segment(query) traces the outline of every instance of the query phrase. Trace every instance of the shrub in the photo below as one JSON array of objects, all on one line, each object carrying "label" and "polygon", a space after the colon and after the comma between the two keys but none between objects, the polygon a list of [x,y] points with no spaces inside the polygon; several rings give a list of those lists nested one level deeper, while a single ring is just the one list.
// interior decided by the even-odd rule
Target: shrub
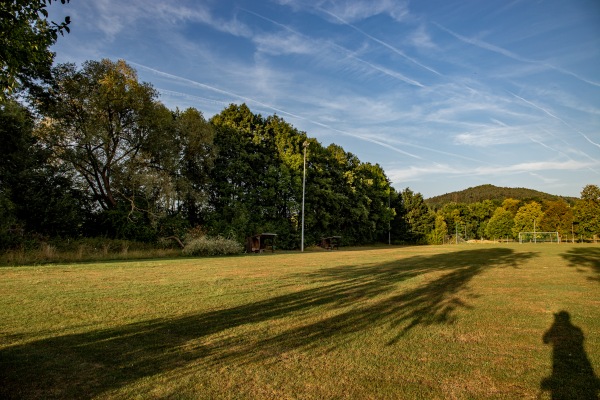
[{"label": "shrub", "polygon": [[243,250],[243,246],[236,241],[219,236],[215,238],[210,238],[206,236],[191,239],[185,246],[182,252],[186,255],[195,256],[212,256],[225,255],[240,254]]}]

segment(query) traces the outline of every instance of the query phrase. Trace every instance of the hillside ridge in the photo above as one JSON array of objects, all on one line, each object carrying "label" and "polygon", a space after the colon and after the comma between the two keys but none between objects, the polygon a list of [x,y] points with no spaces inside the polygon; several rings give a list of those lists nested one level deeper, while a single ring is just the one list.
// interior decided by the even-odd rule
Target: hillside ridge
[{"label": "hillside ridge", "polygon": [[485,184],[465,189],[432,197],[424,201],[430,206],[443,205],[451,202],[472,204],[486,200],[491,200],[502,201],[507,198],[511,198],[519,200],[554,201],[563,200],[570,204],[574,202],[577,198],[554,195],[531,189],[525,188],[500,187],[489,184]]}]

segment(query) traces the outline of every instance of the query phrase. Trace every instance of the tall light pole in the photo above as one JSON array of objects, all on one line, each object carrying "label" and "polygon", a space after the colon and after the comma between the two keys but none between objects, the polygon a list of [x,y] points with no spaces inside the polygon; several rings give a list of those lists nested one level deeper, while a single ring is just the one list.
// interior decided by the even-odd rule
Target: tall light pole
[{"label": "tall light pole", "polygon": [[390,218],[388,222],[388,245],[392,246],[391,245],[391,217],[392,213],[391,212],[391,199],[390,201],[391,195],[391,186],[392,182],[390,180],[389,185],[388,192],[388,210],[390,214]]},{"label": "tall light pole", "polygon": [[304,221],[305,201],[305,197],[306,175],[306,158],[307,148],[310,142],[306,141],[305,140],[303,144],[304,152],[303,177],[303,182],[302,205],[301,228],[301,252],[305,251],[304,250]]}]

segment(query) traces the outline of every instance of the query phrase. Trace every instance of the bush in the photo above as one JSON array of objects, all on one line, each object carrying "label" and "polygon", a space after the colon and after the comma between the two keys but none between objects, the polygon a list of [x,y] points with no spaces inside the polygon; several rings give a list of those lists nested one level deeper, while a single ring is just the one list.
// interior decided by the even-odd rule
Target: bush
[{"label": "bush", "polygon": [[196,256],[212,256],[225,255],[240,254],[243,250],[243,246],[239,243],[233,240],[224,238],[219,236],[215,238],[210,238],[206,236],[191,239],[184,247],[183,252],[185,255]]}]

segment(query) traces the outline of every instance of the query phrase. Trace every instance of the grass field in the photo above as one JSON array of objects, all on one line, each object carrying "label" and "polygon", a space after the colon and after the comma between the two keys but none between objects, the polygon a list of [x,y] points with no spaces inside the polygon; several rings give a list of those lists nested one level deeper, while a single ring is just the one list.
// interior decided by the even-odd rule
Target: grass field
[{"label": "grass field", "polygon": [[346,249],[331,252],[281,253],[221,258],[185,258],[0,268],[0,398],[64,398],[335,399],[534,399],[567,398],[596,398],[600,384],[600,245],[500,244]]}]

